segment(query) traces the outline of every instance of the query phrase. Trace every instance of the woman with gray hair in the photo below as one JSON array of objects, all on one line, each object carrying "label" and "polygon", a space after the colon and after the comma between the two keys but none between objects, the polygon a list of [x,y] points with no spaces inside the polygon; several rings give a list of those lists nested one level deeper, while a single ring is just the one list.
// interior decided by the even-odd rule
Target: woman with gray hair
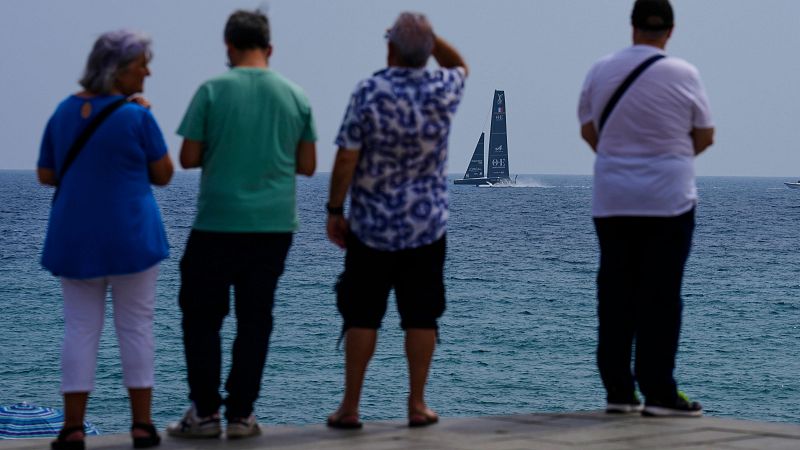
[{"label": "woman with gray hair", "polygon": [[95,43],[80,82],[84,89],[61,102],[47,124],[41,144],[37,173],[40,183],[57,187],[53,200],[42,257],[42,265],[60,279],[63,293],[65,331],[62,352],[62,392],[64,397],[65,419],[63,428],[50,447],[55,450],[81,450],[85,448],[83,423],[89,394],[93,388],[99,340],[103,325],[106,292],[111,287],[115,325],[122,359],[123,381],[129,392],[133,423],[131,430],[134,448],[158,446],[160,439],[152,423],[150,414],[153,379],[154,342],[152,330],[156,280],[159,262],[168,256],[168,245],[159,210],[150,185],[164,186],[171,180],[173,168],[163,136],[144,98],[134,97],[143,91],[144,79],[150,75],[148,64],[151,58],[150,39],[142,34],[121,30],[102,34]]}]

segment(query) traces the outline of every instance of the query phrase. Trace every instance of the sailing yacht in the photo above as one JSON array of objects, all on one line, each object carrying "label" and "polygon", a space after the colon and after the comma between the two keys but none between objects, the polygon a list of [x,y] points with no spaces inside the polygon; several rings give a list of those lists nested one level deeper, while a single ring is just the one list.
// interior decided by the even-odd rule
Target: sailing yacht
[{"label": "sailing yacht", "polygon": [[454,180],[454,184],[461,185],[490,186],[498,184],[512,184],[509,174],[507,139],[505,94],[503,90],[495,90],[491,114],[491,124],[489,140],[488,157],[484,162],[484,133],[482,132],[463,178]]}]

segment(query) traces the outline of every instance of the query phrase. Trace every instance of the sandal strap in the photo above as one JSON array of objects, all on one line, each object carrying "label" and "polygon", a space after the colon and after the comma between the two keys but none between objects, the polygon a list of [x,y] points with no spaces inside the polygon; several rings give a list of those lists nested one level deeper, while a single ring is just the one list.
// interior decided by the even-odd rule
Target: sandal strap
[{"label": "sandal strap", "polygon": [[85,426],[74,426],[70,427],[66,427],[61,429],[55,441],[50,442],[50,448],[53,450],[85,450],[85,440],[83,439],[71,441],[67,441],[66,438],[73,433],[77,432],[81,432],[85,435]]},{"label": "sandal strap", "polygon": [[151,423],[147,423],[135,422],[131,427],[131,432],[138,429],[147,432],[148,436],[137,437],[133,437],[133,448],[148,448],[157,446],[160,444],[161,440],[154,425]]},{"label": "sandal strap", "polygon": [[137,429],[145,431],[151,434],[152,435],[157,433],[157,431],[155,427],[152,423],[150,423],[134,422],[131,427],[131,431]]},{"label": "sandal strap", "polygon": [[79,431],[84,433],[85,435],[85,429],[84,425],[79,425],[81,426],[76,426],[66,427],[61,429],[58,435],[58,440],[62,440],[72,433]]}]

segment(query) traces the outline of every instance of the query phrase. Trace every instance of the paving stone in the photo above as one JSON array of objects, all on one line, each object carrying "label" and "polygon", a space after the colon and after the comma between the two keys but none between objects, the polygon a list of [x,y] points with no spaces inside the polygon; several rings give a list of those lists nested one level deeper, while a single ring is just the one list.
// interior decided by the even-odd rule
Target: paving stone
[{"label": "paving stone", "polygon": [[795,438],[800,438],[800,426],[786,426],[787,424],[781,423],[761,422],[725,419],[713,417],[703,417],[706,426],[721,429],[733,429],[740,431],[761,434],[773,434],[779,436],[787,436]]},{"label": "paving stone", "polygon": [[[658,448],[744,450],[800,450],[800,425],[756,422],[708,417],[687,419],[675,418],[644,418],[634,415],[612,415],[594,411],[551,414],[532,414],[470,418],[444,418],[440,424],[420,429],[409,429],[403,421],[367,422],[364,429],[352,431],[333,430],[319,424],[300,426],[264,426],[264,434],[255,438],[233,441],[224,439],[198,440],[175,439],[166,436],[158,450],[295,450],[313,448],[336,450],[512,450],[532,449],[553,450],[617,450]],[[127,434],[89,436],[86,447],[92,450],[129,450],[132,442]],[[39,450],[48,448],[50,439],[32,440],[0,440],[0,450]]]},{"label": "paving stone", "polygon": [[796,450],[800,449],[800,439],[787,437],[762,436],[727,444],[728,448],[735,449],[773,450]]},{"label": "paving stone", "polygon": [[664,435],[647,438],[629,438],[625,436],[621,436],[616,439],[604,441],[596,441],[589,443],[589,447],[593,449],[600,450],[622,448],[659,449],[692,447],[697,446],[708,449],[714,449],[724,445],[743,440],[748,439],[748,435],[743,433],[737,433],[702,430],[691,431],[691,432],[672,435]]}]

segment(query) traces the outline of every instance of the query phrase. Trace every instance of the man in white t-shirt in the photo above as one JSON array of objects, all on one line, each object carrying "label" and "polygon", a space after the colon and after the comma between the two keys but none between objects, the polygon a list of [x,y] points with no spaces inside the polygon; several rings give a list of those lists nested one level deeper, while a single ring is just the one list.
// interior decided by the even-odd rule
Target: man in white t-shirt
[{"label": "man in white t-shirt", "polygon": [[[582,89],[578,113],[581,125],[581,135],[596,153],[592,213],[600,245],[600,265],[597,281],[599,332],[597,355],[600,374],[607,393],[607,412],[639,412],[651,416],[701,416],[702,408],[679,391],[673,376],[681,323],[682,305],[680,294],[684,266],[690,251],[697,197],[694,170],[694,158],[712,144],[714,131],[708,101],[697,69],[685,61],[671,56],[654,61],[629,86],[608,113],[606,109],[621,85],[646,60],[662,54],[673,30],[673,13],[669,0],[636,0],[632,11],[633,45],[598,61],[589,71]],[[636,393],[636,383],[646,400],[643,407]],[[636,345],[633,374],[630,367],[634,341]]]}]

